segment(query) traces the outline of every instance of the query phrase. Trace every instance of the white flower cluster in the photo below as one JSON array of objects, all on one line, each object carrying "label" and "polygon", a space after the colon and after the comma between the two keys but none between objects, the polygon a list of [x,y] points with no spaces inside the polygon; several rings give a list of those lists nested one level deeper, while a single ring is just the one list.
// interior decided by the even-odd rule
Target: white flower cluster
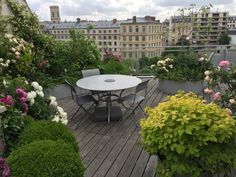
[{"label": "white flower cluster", "polygon": [[27,99],[30,103],[30,105],[33,105],[35,103],[35,99],[38,94],[40,97],[44,97],[43,89],[42,86],[39,85],[38,82],[32,82],[31,85],[34,89],[34,91],[31,91],[27,93]]},{"label": "white flower cluster", "polygon": [[[21,52],[25,50],[27,43],[24,39],[20,38],[17,38],[15,37],[11,34],[5,34],[5,39],[6,37],[9,41],[14,47],[11,48],[11,52],[12,52],[14,56],[15,54],[15,58],[18,59],[20,58]],[[17,61],[13,60],[13,63]]]},{"label": "white flower cluster", "polygon": [[[157,63],[157,66],[160,67],[161,67],[161,69],[165,70],[166,72],[170,71],[168,70],[173,68],[173,63],[172,65],[173,59],[169,58],[167,58],[163,60],[159,60]],[[154,68],[153,64],[151,67],[152,68]]]},{"label": "white flower cluster", "polygon": [[208,61],[208,60],[207,56],[202,57],[198,58],[198,60],[199,62]]},{"label": "white flower cluster", "polygon": [[0,65],[3,67],[8,68],[10,63],[10,60],[9,59],[4,62],[3,58],[0,58]]},{"label": "white flower cluster", "polygon": [[53,107],[57,110],[57,112],[53,119],[51,120],[55,122],[60,122],[66,125],[67,125],[68,121],[67,117],[67,113],[64,111],[62,107],[58,106],[58,104],[56,100],[56,97],[52,96],[51,96],[48,98],[50,101],[49,105]]},{"label": "white flower cluster", "polygon": [[37,83],[39,82],[32,82],[31,85],[35,90],[35,91],[40,97],[44,97],[43,89],[44,88]]}]

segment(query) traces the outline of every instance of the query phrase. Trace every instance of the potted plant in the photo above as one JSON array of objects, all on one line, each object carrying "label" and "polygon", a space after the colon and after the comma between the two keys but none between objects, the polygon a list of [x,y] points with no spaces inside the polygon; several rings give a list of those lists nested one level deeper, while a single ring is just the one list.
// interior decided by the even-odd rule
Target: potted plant
[{"label": "potted plant", "polygon": [[194,177],[204,176],[205,173],[209,177],[215,174],[222,174],[229,175],[236,162],[236,145],[234,141],[236,133],[235,124],[236,126],[236,121],[232,116],[228,114],[227,110],[220,107],[214,103],[206,104],[204,100],[199,99],[196,94],[192,93],[185,94],[183,93],[179,93],[175,95],[167,98],[165,102],[161,103],[156,107],[152,109],[150,108],[146,109],[149,118],[141,120],[141,135],[144,148],[151,154],[157,154],[161,160],[158,164],[157,169],[158,176],[163,177],[183,176],[185,177],[189,176]]},{"label": "potted plant", "polygon": [[236,66],[226,60],[223,60],[219,62],[218,67],[212,68],[212,70],[209,70],[205,71],[205,81],[207,82],[207,86],[208,86],[204,91],[205,93],[210,95],[211,96],[213,101],[223,107],[227,108],[229,109],[227,109],[230,114],[232,114],[236,115],[236,79],[235,81],[236,75]]},{"label": "potted plant", "polygon": [[203,91],[204,87],[204,81],[203,83],[204,76],[204,72],[205,70],[210,68],[211,64],[206,55],[198,55],[197,52],[191,50],[187,50],[182,52],[177,52],[175,56],[172,55],[163,59],[158,60],[156,65],[152,65],[151,67],[155,76],[159,79],[159,84],[158,89],[169,94],[174,94],[181,90],[188,92],[193,91],[191,92],[199,93]]}]

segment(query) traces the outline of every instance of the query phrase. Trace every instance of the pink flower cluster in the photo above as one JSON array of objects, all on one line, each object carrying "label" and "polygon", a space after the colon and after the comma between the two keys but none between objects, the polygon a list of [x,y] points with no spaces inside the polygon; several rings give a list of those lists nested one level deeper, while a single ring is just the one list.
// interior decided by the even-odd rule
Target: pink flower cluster
[{"label": "pink flower cluster", "polygon": [[0,98],[0,102],[4,103],[5,104],[10,106],[14,105],[14,101],[12,97],[13,96],[7,95],[6,97],[2,98]]},{"label": "pink flower cluster", "polygon": [[4,177],[8,177],[10,174],[10,169],[8,165],[6,163],[5,159],[1,158],[0,159],[0,166],[1,176]]},{"label": "pink flower cluster", "polygon": [[230,62],[226,60],[223,60],[219,62],[219,67],[224,69],[229,68],[230,64]]},{"label": "pink flower cluster", "polygon": [[28,99],[27,101],[27,92],[26,92],[22,89],[21,88],[17,88],[16,91],[16,92],[18,95],[21,105],[23,108],[25,113],[27,113],[29,108],[28,104],[27,103]]}]

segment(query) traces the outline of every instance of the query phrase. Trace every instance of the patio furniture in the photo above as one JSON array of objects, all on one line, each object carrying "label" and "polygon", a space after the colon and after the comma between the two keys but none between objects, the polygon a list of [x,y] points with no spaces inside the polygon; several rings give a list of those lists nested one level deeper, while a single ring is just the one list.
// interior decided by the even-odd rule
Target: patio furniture
[{"label": "patio furniture", "polygon": [[[107,107],[105,111],[108,123],[110,123],[111,116],[117,114],[110,111],[113,111],[113,109],[111,106],[112,101],[116,101],[119,99],[119,95],[113,94],[112,93],[113,91],[117,91],[135,87],[140,83],[141,83],[141,79],[138,78],[134,76],[122,75],[115,75],[106,74],[104,75],[98,75],[87,77],[81,79],[76,82],[76,85],[81,88],[94,91],[104,91],[108,93],[105,95],[105,99],[102,100],[107,103]],[[112,97],[116,97],[113,100]],[[116,107],[115,111],[118,111]],[[121,110],[119,110],[120,114]]]},{"label": "patio furniture", "polygon": [[[147,80],[142,82],[136,86],[135,91],[134,93],[131,93],[127,95],[123,96],[121,95],[125,92],[124,91],[123,89],[121,93],[120,92],[120,97],[119,101],[127,110],[131,110],[131,113],[127,116],[134,114],[137,109],[138,108],[139,108],[145,113],[142,107],[141,108],[141,104],[145,99],[147,92],[147,87],[149,80]],[[129,105],[127,104],[128,102],[129,104]]]},{"label": "patio furniture", "polygon": [[[100,70],[98,69],[90,69],[86,70],[82,70],[82,72],[81,70],[83,78],[92,76],[96,75],[100,75]],[[97,91],[91,91],[92,96],[93,95],[97,95],[98,97],[98,101],[100,98],[100,94],[103,94],[107,92]]]},{"label": "patio furniture", "polygon": [[73,119],[76,114],[77,114],[80,109],[84,110],[87,114],[91,115],[91,113],[86,109],[85,109],[84,105],[90,103],[98,104],[96,103],[98,103],[96,99],[91,95],[78,95],[75,88],[73,87],[71,83],[69,83],[66,79],[65,81],[66,85],[70,88],[71,92],[71,96],[73,100],[74,100],[78,107],[74,114],[73,115],[71,119]]}]

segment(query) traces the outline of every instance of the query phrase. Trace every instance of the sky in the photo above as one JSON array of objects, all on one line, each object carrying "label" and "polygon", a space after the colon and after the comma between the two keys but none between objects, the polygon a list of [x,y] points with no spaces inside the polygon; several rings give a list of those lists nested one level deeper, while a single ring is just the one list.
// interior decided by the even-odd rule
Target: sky
[{"label": "sky", "polygon": [[49,5],[58,5],[60,9],[61,20],[74,21],[78,18],[90,20],[111,20],[115,18],[119,20],[124,20],[128,18],[132,18],[133,16],[142,17],[148,15],[154,16],[158,19],[162,21],[169,17],[174,15],[178,15],[178,8],[188,7],[192,3],[193,3],[200,7],[201,6],[211,4],[213,5],[212,11],[229,11],[230,15],[236,15],[236,0],[27,0],[28,3],[32,11],[36,13],[41,21],[45,21],[50,20],[50,14]]}]

